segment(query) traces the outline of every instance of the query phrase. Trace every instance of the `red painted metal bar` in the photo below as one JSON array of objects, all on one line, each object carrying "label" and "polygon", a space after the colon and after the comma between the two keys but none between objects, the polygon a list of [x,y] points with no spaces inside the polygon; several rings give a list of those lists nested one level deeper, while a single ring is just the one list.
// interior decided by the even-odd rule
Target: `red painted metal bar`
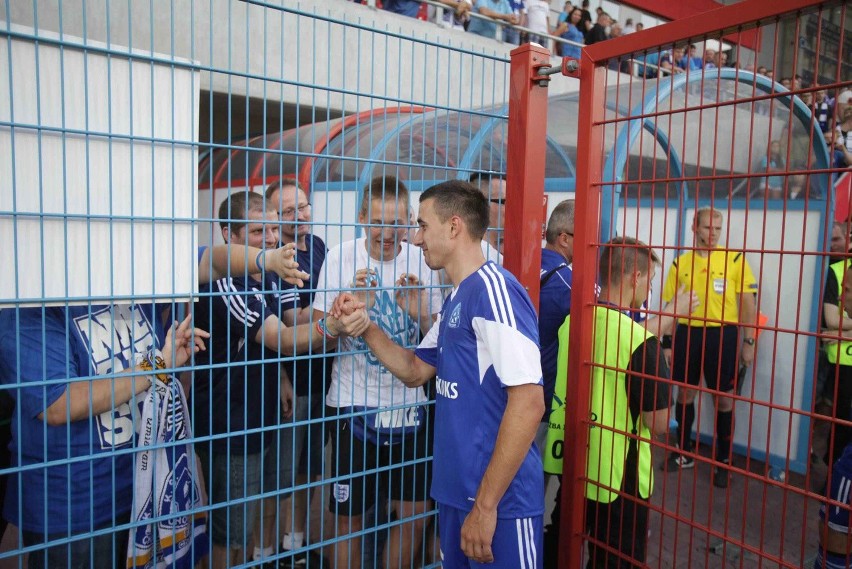
[{"label": "red painted metal bar", "polygon": [[504,266],[516,276],[527,290],[535,306],[538,307],[541,258],[541,231],[543,220],[542,204],[544,199],[544,184],[546,145],[547,78],[537,76],[539,68],[550,66],[550,52],[539,46],[526,44],[511,51],[507,169],[506,210],[504,248]]},{"label": "red painted metal bar", "polygon": [[[605,106],[599,103],[606,90],[606,68],[597,67],[584,48],[581,55],[580,76],[581,86],[579,102],[577,147],[585,150],[585,157],[577,162],[576,171],[574,268],[573,272],[570,333],[572,340],[572,357],[569,362],[568,377],[572,378],[574,413],[566,413],[565,432],[566,453],[563,461],[561,539],[559,566],[568,569],[581,569],[585,524],[585,487],[588,434],[588,411],[590,392],[591,370],[589,363],[592,347],[593,313],[597,275],[599,224],[601,213],[600,185],[603,166],[603,131],[598,125],[604,118]],[[573,452],[568,451],[568,444],[573,445]]]}]

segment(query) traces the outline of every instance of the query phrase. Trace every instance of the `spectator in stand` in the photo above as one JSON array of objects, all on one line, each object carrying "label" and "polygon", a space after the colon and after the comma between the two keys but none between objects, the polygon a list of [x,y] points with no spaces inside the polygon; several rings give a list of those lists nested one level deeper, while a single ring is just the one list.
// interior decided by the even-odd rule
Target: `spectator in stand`
[{"label": "spectator in stand", "polygon": [[589,10],[589,0],[583,0],[581,6],[582,13],[582,17],[578,28],[585,36],[588,32],[592,25],[592,18],[591,13]]},{"label": "spectator in stand", "polygon": [[[767,156],[762,158],[759,168],[761,172],[785,172],[785,162],[781,152],[781,144],[779,140],[774,140],[770,142]],[[784,176],[767,176],[764,181],[765,196],[771,199],[779,199],[783,196]]]},{"label": "spectator in stand", "polygon": [[383,0],[382,4],[382,8],[387,11],[398,14],[414,18],[417,18],[421,6],[421,2],[418,0]]},{"label": "spectator in stand", "polygon": [[662,52],[659,59],[659,68],[666,70],[670,74],[682,73],[684,70],[677,66],[676,62],[678,62],[682,57],[678,57],[677,50],[680,49],[681,56],[683,51],[682,48],[676,48],[672,52],[666,51],[668,50]]},{"label": "spectator in stand", "polygon": [[636,31],[632,18],[627,18],[626,22],[625,20],[625,25],[623,29],[623,35],[627,35]]},{"label": "spectator in stand", "polygon": [[725,51],[719,51],[716,55],[715,63],[716,67],[721,68],[728,67],[728,53]]},{"label": "spectator in stand", "polygon": [[[278,446],[272,443],[273,427],[257,433],[258,428],[278,426],[282,417],[291,416],[292,390],[288,375],[279,367],[280,358],[308,351],[310,347],[320,349],[341,333],[360,334],[370,321],[366,311],[360,310],[357,317],[350,320],[356,326],[348,327],[336,318],[316,319],[315,325],[308,323],[289,326],[280,319],[281,305],[296,297],[295,290],[283,291],[279,279],[259,266],[256,272],[223,277],[201,288],[202,298],[194,304],[198,324],[210,332],[210,350],[197,355],[199,368],[194,371],[192,399],[194,428],[197,436],[221,435],[205,444],[196,445],[211,502],[217,506],[210,515],[210,530],[213,549],[211,560],[213,569],[246,562],[242,553],[251,541],[262,478],[275,476],[270,467],[278,464]],[[223,240],[233,247],[245,246],[271,250],[278,245],[278,217],[276,208],[267,207],[264,196],[251,192],[236,192],[220,205],[219,217]],[[248,502],[230,505],[226,502],[248,498]],[[280,457],[281,461],[292,461],[292,457]]]},{"label": "spectator in stand", "polygon": [[636,32],[639,32],[644,30],[644,24],[640,22],[636,24]]},{"label": "spectator in stand", "polygon": [[532,32],[529,37],[529,41],[537,43],[543,46],[547,46],[549,41],[546,35],[550,33],[549,19],[550,3],[548,0],[527,0],[527,16],[526,25]]},{"label": "spectator in stand", "polygon": [[705,45],[702,65],[703,69],[708,70],[716,68],[716,50],[713,49],[707,46],[705,41]]},{"label": "spectator in stand", "polygon": [[685,57],[685,51],[683,47],[677,46],[672,49],[672,61],[676,70],[674,72],[681,72],[686,71],[688,64]]},{"label": "spectator in stand", "polygon": [[[584,44],[584,35],[578,27],[582,20],[582,8],[573,8],[570,13],[568,21],[562,22],[557,28],[554,34],[564,39],[580,44]],[[561,57],[571,57],[579,59],[581,48],[580,46],[560,43],[557,52]]]},{"label": "spectator in stand", "polygon": [[[813,109],[814,104],[813,95],[811,92],[804,92],[799,95],[803,103],[809,108]],[[816,117],[815,113],[813,117]]]},{"label": "spectator in stand", "polygon": [[585,37],[585,42],[587,46],[608,39],[606,30],[612,20],[606,12],[603,12],[598,16],[597,21],[587,33]]},{"label": "spectator in stand", "polygon": [[771,69],[765,71],[765,76],[771,80],[775,81],[774,80],[774,71]]},{"label": "spectator in stand", "polygon": [[836,128],[836,132],[838,133],[838,139],[848,152],[852,152],[852,105],[847,105],[843,110],[841,117]]},{"label": "spectator in stand", "polygon": [[437,0],[446,6],[443,10],[443,15],[440,24],[444,27],[450,29],[465,31],[465,25],[470,19],[469,14],[472,8],[472,0]]},{"label": "spectator in stand", "polygon": [[827,97],[826,89],[821,89],[813,93],[814,100],[812,110],[813,115],[815,120],[818,124],[820,129],[823,133],[831,128],[831,119],[833,116],[833,109],[829,103]]},{"label": "spectator in stand", "polygon": [[682,60],[681,67],[687,70],[699,70],[703,68],[703,58],[697,55],[697,47],[693,44],[689,44],[688,53]]},{"label": "spectator in stand", "polygon": [[[311,479],[318,479],[322,468],[325,440],[321,419],[324,411],[324,395],[331,376],[332,357],[322,358],[316,352],[312,356],[284,363],[284,368],[291,381],[293,392],[292,415],[289,422],[300,426],[279,430],[277,453],[281,464],[267,457],[266,467],[272,469],[265,474],[263,491],[280,493],[297,485],[302,486]],[[315,291],[319,288],[319,274],[327,252],[325,241],[311,233],[311,204],[294,177],[285,177],[270,184],[266,191],[267,207],[278,214],[280,245],[295,244],[299,268],[309,274],[310,278],[302,289],[294,290],[293,285],[283,284],[282,295],[286,294],[286,302],[282,302],[281,321],[288,325],[311,323],[312,310],[311,305]],[[280,502],[280,507],[276,508],[277,499],[269,498],[264,505],[261,543],[255,545],[254,559],[267,558],[276,552],[272,548],[276,541],[275,530],[283,532],[281,547],[283,553],[304,547],[308,500],[307,491],[295,493],[293,501],[288,494]],[[294,564],[305,564],[308,555],[302,553],[282,560]],[[275,522],[279,510],[282,516],[280,525]],[[316,421],[308,426],[305,422],[309,420]],[[261,525],[256,530],[260,536]]]},{"label": "spectator in stand", "polygon": [[[410,519],[431,509],[428,493],[431,464],[414,462],[431,455],[429,438],[425,429],[426,395],[422,387],[409,387],[366,351],[363,339],[352,337],[343,340],[339,356],[334,362],[331,385],[326,398],[332,438],[331,474],[337,479],[328,506],[341,536],[362,531],[365,526],[365,515],[373,506],[393,512],[407,523],[391,527],[385,549],[385,568],[409,566],[417,555],[424,533],[425,518]],[[380,331],[392,335],[394,342],[406,347],[417,344],[421,335],[428,334],[442,303],[438,274],[429,269],[419,248],[402,240],[409,217],[409,193],[407,187],[393,176],[375,178],[365,187],[359,209],[358,221],[364,226],[365,236],[339,245],[329,252],[319,280],[327,290],[318,292],[313,303],[315,319],[330,313],[342,289],[356,289]],[[361,568],[361,536],[354,536],[335,543],[334,567]],[[418,290],[405,300],[396,288],[404,286]],[[379,488],[386,489],[389,503],[377,504]],[[383,468],[379,473],[362,474],[377,467]]]},{"label": "spectator in stand", "polygon": [[610,27],[609,39],[612,39],[623,36],[623,32],[620,24],[614,22]]},{"label": "spectator in stand", "polygon": [[792,86],[792,81],[789,77],[785,77],[780,80],[780,84],[787,89],[790,90]]},{"label": "spectator in stand", "polygon": [[570,14],[573,9],[573,6],[569,0],[564,3],[562,12],[559,14],[558,19],[557,26],[568,20]]},{"label": "spectator in stand", "polygon": [[[829,150],[829,154],[831,159],[831,167],[837,169],[843,169],[852,166],[852,152],[847,148],[845,143],[840,141],[840,133],[835,129],[831,129],[824,133],[825,142]],[[832,175],[835,182],[840,173],[836,173]]]},{"label": "spectator in stand", "polygon": [[835,115],[838,119],[843,116],[844,109],[848,106],[852,106],[852,89],[847,88],[838,95],[834,103]]},{"label": "spectator in stand", "polygon": [[[514,25],[518,25],[525,26],[527,14],[527,0],[508,0],[515,18]],[[511,45],[519,45],[521,42],[520,31],[514,28],[507,26],[503,26],[503,41]]]},{"label": "spectator in stand", "polygon": [[[474,6],[473,11],[478,14],[487,18],[510,24],[517,24],[518,21],[508,0],[476,0]],[[492,39],[496,38],[498,24],[483,18],[472,18],[468,28],[468,32]]]},{"label": "spectator in stand", "polygon": [[761,75],[766,75],[767,71],[767,69],[766,67],[761,65],[757,69],[757,73]]}]

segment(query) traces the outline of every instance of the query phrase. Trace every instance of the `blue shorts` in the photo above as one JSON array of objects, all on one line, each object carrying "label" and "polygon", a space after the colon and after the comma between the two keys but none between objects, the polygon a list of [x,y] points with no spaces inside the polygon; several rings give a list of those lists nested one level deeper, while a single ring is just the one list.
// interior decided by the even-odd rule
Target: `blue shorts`
[{"label": "blue shorts", "polygon": [[543,516],[514,519],[498,519],[492,543],[493,563],[481,564],[468,559],[462,550],[460,541],[461,529],[468,512],[442,504],[438,504],[438,518],[442,565],[446,569],[474,568],[493,569],[543,569]]}]

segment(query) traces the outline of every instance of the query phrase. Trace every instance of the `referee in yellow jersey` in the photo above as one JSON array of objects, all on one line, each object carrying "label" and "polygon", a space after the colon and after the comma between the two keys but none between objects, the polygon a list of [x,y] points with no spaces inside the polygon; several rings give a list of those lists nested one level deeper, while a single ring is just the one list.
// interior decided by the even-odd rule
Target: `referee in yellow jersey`
[{"label": "referee in yellow jersey", "polygon": [[[682,287],[697,293],[700,301],[697,308],[686,318],[679,319],[673,337],[663,337],[663,345],[670,359],[672,379],[684,383],[678,390],[675,416],[678,422],[678,444],[682,450],[693,453],[691,433],[695,417],[695,390],[690,388],[698,385],[703,372],[705,383],[712,390],[716,413],[715,459],[718,464],[713,475],[713,485],[723,488],[728,486],[730,457],[733,432],[733,400],[729,396],[735,388],[739,364],[749,365],[753,362],[755,350],[756,295],[758,284],[742,252],[730,251],[718,245],[723,225],[722,212],[711,208],[701,208],[696,211],[693,222],[695,249],[678,257],[670,268],[662,292],[663,300],[669,302]],[[694,467],[694,458],[688,454],[671,453],[665,466],[670,470],[687,469]]]}]

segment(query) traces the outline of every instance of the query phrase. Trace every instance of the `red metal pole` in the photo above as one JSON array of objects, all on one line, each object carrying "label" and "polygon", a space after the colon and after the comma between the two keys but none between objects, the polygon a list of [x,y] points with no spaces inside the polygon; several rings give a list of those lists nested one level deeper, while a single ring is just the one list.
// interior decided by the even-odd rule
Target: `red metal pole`
[{"label": "red metal pole", "polygon": [[588,424],[591,370],[592,338],[598,254],[603,148],[602,126],[597,126],[604,118],[605,105],[601,103],[605,95],[606,81],[606,67],[597,67],[584,48],[581,55],[579,113],[577,147],[584,150],[582,159],[577,161],[576,180],[573,273],[570,332],[571,350],[568,372],[571,388],[565,423],[565,450],[563,463],[561,525],[559,567],[577,569],[581,567],[585,528],[585,483],[588,437]]},{"label": "red metal pole", "polygon": [[508,148],[506,170],[506,207],[504,249],[504,266],[516,276],[529,293],[534,305],[538,308],[543,213],[547,112],[547,78],[538,76],[538,68],[550,66],[550,52],[539,46],[525,44],[511,51],[509,101]]}]

